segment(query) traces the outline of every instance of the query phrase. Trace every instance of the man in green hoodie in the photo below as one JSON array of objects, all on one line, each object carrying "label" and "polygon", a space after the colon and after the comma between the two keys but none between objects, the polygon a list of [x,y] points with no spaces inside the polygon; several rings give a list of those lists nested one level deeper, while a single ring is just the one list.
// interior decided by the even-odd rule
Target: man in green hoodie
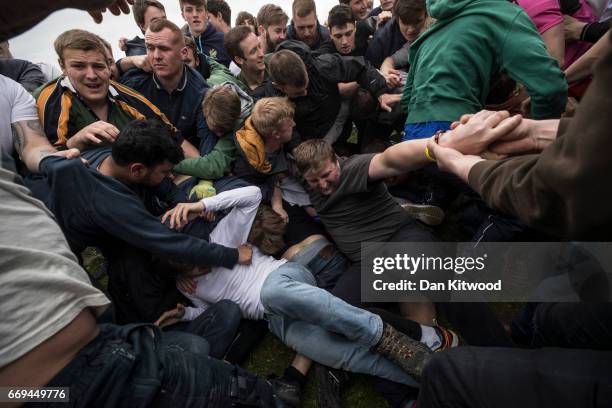
[{"label": "man in green hoodie", "polygon": [[531,117],[537,119],[559,117],[564,110],[567,97],[567,85],[563,74],[556,62],[548,53],[545,45],[526,13],[516,5],[504,0],[426,0],[428,15],[437,20],[411,47],[409,62],[411,66],[401,103],[408,115],[403,140],[428,137],[439,131],[448,130],[452,121],[457,120],[463,113],[475,113],[483,108],[493,79],[504,72],[517,82],[525,86],[531,98]]}]

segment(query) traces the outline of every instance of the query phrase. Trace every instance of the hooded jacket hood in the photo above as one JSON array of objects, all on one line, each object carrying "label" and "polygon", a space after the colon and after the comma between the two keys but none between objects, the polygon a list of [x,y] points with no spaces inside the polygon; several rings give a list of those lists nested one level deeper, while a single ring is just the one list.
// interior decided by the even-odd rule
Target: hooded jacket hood
[{"label": "hooded jacket hood", "polygon": [[456,14],[469,4],[479,0],[426,0],[426,6],[428,15],[433,18],[437,20],[450,18]]},{"label": "hooded jacket hood", "polygon": [[253,125],[250,117],[249,117],[242,128],[236,132],[236,142],[249,164],[256,170],[261,173],[270,173],[272,166],[266,158],[264,141]]}]

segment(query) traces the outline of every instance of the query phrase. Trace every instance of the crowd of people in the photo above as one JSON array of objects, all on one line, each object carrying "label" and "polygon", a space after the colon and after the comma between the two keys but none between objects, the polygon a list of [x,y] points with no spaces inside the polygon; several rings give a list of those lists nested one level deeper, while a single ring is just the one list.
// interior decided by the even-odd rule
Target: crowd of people
[{"label": "crowd of people", "polygon": [[[604,154],[612,127],[612,45],[609,32],[612,0],[382,0],[375,9],[372,0],[342,0],[325,16],[318,16],[315,0],[292,0],[290,17],[280,4],[266,4],[254,15],[240,10],[232,28],[232,3],[224,0],[177,0],[184,21],[169,21],[159,0],[73,0],[62,2],[21,1],[3,5],[0,26],[0,212],[3,222],[0,238],[0,387],[69,387],[71,406],[299,407],[309,370],[315,370],[319,407],[339,407],[351,373],[366,374],[391,407],[608,407],[612,402],[612,307],[609,302],[530,303],[506,325],[486,303],[413,302],[373,303],[361,299],[362,242],[417,242],[610,241],[612,222],[612,161]],[[85,9],[100,23],[104,11],[131,13],[142,36],[120,39],[116,49],[101,36],[75,27],[39,47],[54,47],[60,67],[19,59],[11,53],[9,40],[64,6]],[[239,367],[268,332],[297,353],[280,378],[263,378]],[[102,261],[98,271],[84,270],[84,256],[93,250]]]}]

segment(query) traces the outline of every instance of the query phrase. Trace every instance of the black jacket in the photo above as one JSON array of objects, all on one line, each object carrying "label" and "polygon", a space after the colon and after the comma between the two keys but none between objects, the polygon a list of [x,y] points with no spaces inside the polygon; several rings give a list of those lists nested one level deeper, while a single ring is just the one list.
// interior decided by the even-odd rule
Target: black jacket
[{"label": "black jacket", "polygon": [[[361,57],[343,57],[338,54],[313,55],[309,47],[299,41],[287,40],[278,46],[277,51],[285,49],[296,52],[303,59],[308,72],[309,82],[306,96],[295,98],[293,101],[296,106],[294,119],[296,123],[296,128],[302,140],[324,137],[334,122],[339,111],[341,103],[341,99],[338,89],[338,83],[358,82],[361,88],[369,90],[376,98],[386,91],[386,83],[384,77]],[[281,92],[273,85],[270,78],[254,91],[253,95],[255,99],[272,96],[282,96]]]},{"label": "black jacket", "polygon": [[397,19],[394,17],[384,25],[384,26],[377,30],[369,44],[365,57],[371,64],[378,68],[381,66],[385,58],[390,57],[406,43],[406,40],[401,33]]},{"label": "black jacket", "polygon": [[12,79],[20,84],[30,93],[45,83],[46,83],[45,77],[40,68],[36,65],[28,61],[19,59],[0,59],[0,74]]}]

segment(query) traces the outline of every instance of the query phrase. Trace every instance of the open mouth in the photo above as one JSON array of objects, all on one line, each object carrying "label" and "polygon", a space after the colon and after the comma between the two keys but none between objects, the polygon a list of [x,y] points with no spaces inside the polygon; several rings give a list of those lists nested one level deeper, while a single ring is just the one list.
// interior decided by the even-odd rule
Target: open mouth
[{"label": "open mouth", "polygon": [[84,84],[85,87],[90,90],[96,91],[101,89],[102,85],[103,84]]}]

